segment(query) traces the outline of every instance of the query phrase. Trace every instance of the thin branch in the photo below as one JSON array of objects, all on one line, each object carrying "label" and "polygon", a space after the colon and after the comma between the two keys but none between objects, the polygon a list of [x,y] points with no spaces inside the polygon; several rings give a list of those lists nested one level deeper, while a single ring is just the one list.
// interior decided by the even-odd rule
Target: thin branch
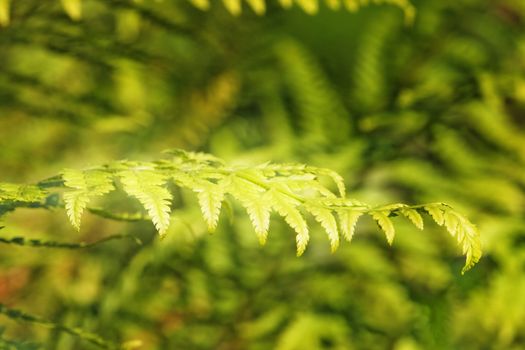
[{"label": "thin branch", "polygon": [[0,314],[4,315],[9,318],[16,321],[27,322],[40,325],[42,326],[59,330],[89,342],[103,349],[119,349],[121,347],[115,343],[107,340],[96,334],[88,332],[82,329],[75,327],[70,327],[49,321],[37,316],[29,314],[19,310],[10,308],[0,303]]},{"label": "thin branch", "polygon": [[[44,241],[36,239],[28,239],[24,237],[16,237],[8,238],[0,237],[0,243],[6,244],[10,244],[29,247],[42,248],[72,249],[81,249],[88,248],[110,241],[114,240],[127,239],[131,239],[135,241],[138,245],[142,245],[142,243],[136,236],[118,234],[116,235],[112,235],[96,241],[88,243],[84,242],[74,243],[66,242],[48,241]],[[4,227],[0,227],[1,230]]]}]

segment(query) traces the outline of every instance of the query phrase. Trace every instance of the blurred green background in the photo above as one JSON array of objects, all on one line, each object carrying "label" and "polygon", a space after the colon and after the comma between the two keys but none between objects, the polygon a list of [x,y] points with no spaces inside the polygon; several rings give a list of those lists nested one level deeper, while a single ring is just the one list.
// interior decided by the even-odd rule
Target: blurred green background
[{"label": "blurred green background", "polygon": [[[194,201],[184,198],[175,210],[167,238],[159,241],[152,223],[120,223],[86,214],[80,234],[71,227],[63,210],[20,209],[2,218],[0,235],[68,241],[92,241],[114,233],[135,234],[144,244],[118,240],[86,250],[66,251],[0,245],[0,303],[71,326],[83,328],[116,342],[140,340],[142,349],[276,349],[280,350],[349,349],[521,349],[525,348],[525,2],[521,0],[413,0],[416,14],[413,24],[405,25],[406,15],[397,5],[370,5],[353,12],[329,9],[323,2],[315,16],[297,6],[286,10],[269,0],[265,16],[258,16],[245,2],[242,14],[234,17],[218,0],[204,11],[186,1],[77,0],[12,1],[7,22],[5,0],[0,0],[0,161],[0,182],[33,183],[58,173],[63,168],[82,168],[118,159],[155,160],[163,149],[172,148],[210,152],[235,164],[256,164],[267,161],[304,163],[334,169],[345,178],[350,197],[378,205],[401,201],[411,203],[445,201],[469,216],[481,232],[485,255],[479,264],[461,277],[462,256],[445,230],[427,220],[423,233],[396,218],[397,238],[390,248],[371,220],[359,222],[355,239],[332,255],[320,226],[312,224],[312,242],[303,257],[295,258],[294,233],[278,217],[273,217],[267,246],[259,246],[246,213],[233,206],[233,221],[223,212],[218,231],[211,237]],[[57,330],[0,318],[0,338],[12,339],[20,349],[96,349],[93,345]],[[119,199],[109,199],[105,206],[120,206]]]}]

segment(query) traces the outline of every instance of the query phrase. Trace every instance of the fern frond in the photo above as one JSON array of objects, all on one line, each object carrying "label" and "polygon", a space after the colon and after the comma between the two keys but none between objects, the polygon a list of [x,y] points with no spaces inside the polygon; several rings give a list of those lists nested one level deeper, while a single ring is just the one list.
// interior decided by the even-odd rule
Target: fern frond
[{"label": "fern frond", "polygon": [[441,208],[441,203],[439,204],[431,204],[424,206],[424,208],[436,223],[441,226],[444,224],[444,216],[443,212]]},{"label": "fern frond", "polygon": [[389,211],[372,211],[370,214],[376,221],[380,227],[384,232],[386,236],[387,242],[391,245],[392,245],[395,235],[395,230],[394,226],[392,222],[388,217],[390,213]]},{"label": "fern frond", "polygon": [[210,8],[210,4],[209,0],[187,0],[189,1],[196,7],[201,10],[207,10]]},{"label": "fern frond", "polygon": [[450,208],[445,209],[444,219],[445,225],[449,233],[454,237],[455,237],[458,243],[462,247],[462,251],[466,256],[466,263],[462,270],[462,274],[464,273],[477,263],[481,257],[481,245],[479,240],[475,238],[479,235],[475,226],[466,218]]},{"label": "fern frond", "polygon": [[209,231],[212,232],[214,231],[217,225],[219,218],[220,212],[224,198],[224,187],[220,184],[216,184],[209,182],[203,182],[197,187],[193,190],[199,194],[197,195],[199,203],[203,216],[207,222]]},{"label": "fern frond", "polygon": [[67,14],[72,20],[77,21],[81,19],[82,17],[82,0],[61,0],[62,6],[64,10]]},{"label": "fern frond", "polygon": [[303,254],[309,241],[309,232],[307,223],[297,208],[301,203],[297,200],[274,188],[269,191],[269,197],[271,200],[272,206],[285,220],[291,228],[295,230],[296,234],[297,255],[299,256]]},{"label": "fern frond", "polygon": [[62,176],[66,188],[74,189],[64,193],[64,199],[67,214],[73,226],[78,230],[80,229],[81,215],[92,197],[106,194],[114,189],[112,178],[110,174],[100,171],[95,170],[91,171],[81,171],[73,169],[66,169],[62,172]]},{"label": "fern frond", "polygon": [[225,7],[232,15],[236,16],[241,14],[242,10],[241,0],[223,0],[223,3]]},{"label": "fern frond", "polygon": [[[223,203],[230,196],[237,200],[246,211],[260,243],[264,244],[267,239],[272,211],[277,212],[296,233],[297,256],[303,254],[309,242],[309,228],[303,212],[311,214],[327,233],[332,252],[336,250],[340,243],[339,231],[348,242],[352,240],[358,219],[365,214],[373,218],[385,234],[388,243],[392,245],[395,235],[395,227],[390,217],[405,216],[419,229],[423,228],[422,213],[428,213],[437,224],[445,227],[456,240],[466,257],[463,273],[473,266],[481,257],[480,236],[474,225],[446,204],[434,203],[411,206],[399,203],[374,208],[355,199],[344,198],[344,184],[341,177],[331,170],[299,164],[274,164],[268,163],[252,167],[229,167],[222,160],[208,154],[171,150],[172,159],[165,159],[153,162],[137,162],[121,161],[86,170],[65,170],[59,178],[54,177],[35,186],[0,184],[0,208],[5,212],[13,209],[5,204],[16,205],[18,199],[41,200],[48,195],[47,188],[65,187],[64,200],[67,213],[73,225],[79,227],[82,214],[87,208],[93,213],[107,218],[128,221],[144,220],[142,215],[114,214],[102,209],[88,208],[88,204],[92,197],[105,194],[113,190],[113,178],[120,179],[125,192],[140,201],[160,234],[164,234],[169,226],[172,196],[167,187],[169,180],[181,188],[188,189],[195,193],[204,219],[212,232],[217,226]],[[323,177],[330,177],[338,188],[339,195],[335,194],[322,184]],[[24,206],[44,205],[32,202]],[[337,214],[339,226],[335,218]]]},{"label": "fern frond", "polygon": [[[415,15],[415,9],[409,0],[374,0],[370,1],[356,0],[325,0],[324,2],[329,9],[336,10],[340,9],[343,5],[349,12],[354,12],[371,3],[392,5],[400,8],[403,12],[405,20],[408,24],[412,23]],[[316,14],[319,10],[322,1],[316,0],[278,0],[281,7],[285,9],[290,9],[295,4],[306,13],[312,15]],[[242,8],[243,0],[222,0],[223,5],[232,15],[237,16],[242,13]],[[261,15],[265,13],[267,0],[244,0],[248,5],[256,14]],[[194,6],[202,10],[208,10],[210,7],[210,0],[189,0]],[[81,1],[79,0],[68,0],[71,1]]]},{"label": "fern frond", "polygon": [[124,187],[124,190],[130,195],[138,199],[140,203],[144,206],[156,228],[162,236],[168,228],[170,221],[170,214],[171,210],[170,206],[172,197],[171,193],[164,187],[167,180],[167,176],[153,170],[141,170],[127,170],[121,171],[118,175]]},{"label": "fern frond", "polygon": [[329,238],[332,252],[336,251],[339,245],[339,234],[337,224],[331,210],[321,207],[311,203],[305,205],[306,210],[311,213],[314,217],[321,225],[327,233]]},{"label": "fern frond", "polygon": [[0,26],[5,27],[9,25],[10,21],[10,0],[0,0]]},{"label": "fern frond", "polygon": [[237,199],[246,210],[254,228],[259,241],[262,246],[266,243],[270,222],[270,215],[272,208],[265,189],[245,179],[237,177],[232,177],[232,184],[229,193],[236,199]]},{"label": "fern frond", "polygon": [[66,210],[68,216],[73,226],[78,230],[80,230],[80,225],[81,219],[83,212],[87,205],[90,199],[86,192],[82,191],[73,191],[64,193],[64,198]]},{"label": "fern frond", "polygon": [[401,214],[403,215],[411,221],[418,229],[423,230],[424,228],[424,224],[423,219],[419,213],[414,209],[407,207],[405,207],[400,209]]},{"label": "fern frond", "polygon": [[355,210],[347,209],[337,210],[340,222],[340,226],[342,235],[348,242],[351,242],[354,234],[356,225],[358,220],[363,214],[363,212]]},{"label": "fern frond", "polygon": [[265,13],[266,9],[266,5],[265,0],[246,0],[246,1],[248,4],[256,14],[261,15]]},{"label": "fern frond", "polygon": [[306,144],[313,144],[326,145],[332,142],[346,140],[351,132],[347,110],[342,101],[341,97],[328,80],[324,71],[307,50],[294,40],[282,40],[275,48],[275,52],[280,64],[287,89],[299,116],[298,122],[301,134]]}]

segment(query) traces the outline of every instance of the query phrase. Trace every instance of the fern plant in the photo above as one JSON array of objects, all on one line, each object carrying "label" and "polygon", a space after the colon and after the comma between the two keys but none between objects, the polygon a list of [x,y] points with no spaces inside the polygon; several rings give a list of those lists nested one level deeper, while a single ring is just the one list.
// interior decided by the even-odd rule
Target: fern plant
[{"label": "fern plant", "polygon": [[[315,0],[279,0],[277,4],[286,9],[290,8],[296,5],[307,14],[314,14],[319,11],[320,3],[324,3],[329,8],[333,10],[337,10],[343,7],[352,12],[356,11],[361,7],[370,3],[385,4],[390,4],[399,7],[403,12],[407,23],[412,22],[415,14],[415,9],[409,0],[327,0],[323,1]],[[235,16],[241,15],[244,3],[254,12],[258,15],[265,14],[268,4],[268,0],[222,0],[222,4],[228,12]],[[82,0],[59,0],[63,9],[72,20],[77,21],[81,19],[83,11]],[[0,26],[7,26],[10,22],[11,0],[0,0]],[[212,2],[208,0],[187,0],[196,7],[202,10],[206,10],[210,9]]]},{"label": "fern plant", "polygon": [[[402,9],[408,22],[412,20],[415,12],[412,4],[407,0],[375,0],[371,1],[367,0],[327,0],[323,1],[315,0],[279,0],[278,4],[284,8],[290,8],[296,5],[308,14],[316,14],[319,10],[320,4],[324,3],[329,8],[333,10],[337,10],[343,7],[350,11],[356,11],[362,6],[372,3],[383,3],[395,5]],[[268,1],[264,0],[223,0],[222,2],[225,7],[232,15],[241,15],[243,2],[247,4],[255,13],[260,15],[265,13]],[[210,8],[211,4],[210,0],[189,0],[192,4],[201,9],[206,10]]]},{"label": "fern plant", "polygon": [[[300,164],[278,164],[266,163],[253,167],[230,166],[220,159],[208,154],[172,150],[167,152],[172,158],[149,162],[119,161],[83,170],[65,169],[60,175],[30,186],[7,184],[0,185],[0,209],[4,212],[20,206],[37,206],[46,198],[50,198],[52,188],[63,188],[63,202],[71,224],[78,230],[84,212],[93,197],[104,195],[116,189],[119,182],[124,192],[140,202],[160,235],[164,235],[169,227],[172,195],[168,188],[169,184],[193,191],[197,197],[201,212],[210,232],[214,231],[218,223],[223,202],[232,197],[245,208],[260,243],[265,245],[270,227],[271,212],[277,212],[295,232],[297,255],[303,255],[309,241],[309,226],[304,214],[308,213],[321,225],[326,232],[333,252],[339,247],[341,237],[350,242],[353,237],[357,222],[364,215],[370,215],[385,234],[388,243],[392,245],[396,231],[391,217],[404,216],[418,228],[423,230],[423,220],[421,214],[427,214],[439,225],[445,226],[447,231],[456,239],[467,259],[462,274],[479,261],[481,254],[479,234],[473,224],[466,218],[444,203],[435,203],[416,205],[397,204],[375,207],[354,199],[347,198],[342,177],[332,170]],[[331,191],[323,182],[325,178],[332,180],[337,191]],[[90,209],[94,213],[101,213],[95,209]]]}]

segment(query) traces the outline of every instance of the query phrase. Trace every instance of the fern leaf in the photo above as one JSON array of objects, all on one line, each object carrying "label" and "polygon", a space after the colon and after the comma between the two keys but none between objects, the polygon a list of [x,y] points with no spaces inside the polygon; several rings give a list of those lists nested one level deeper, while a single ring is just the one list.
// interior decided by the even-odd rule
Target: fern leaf
[{"label": "fern leaf", "polygon": [[305,207],[307,211],[311,213],[314,217],[321,225],[327,233],[329,238],[332,252],[335,252],[339,245],[339,234],[336,221],[331,211],[327,209],[318,206],[307,204]]},{"label": "fern leaf", "polygon": [[339,9],[341,5],[340,0],[325,0],[326,5],[331,9],[333,10],[337,10]]},{"label": "fern leaf", "polygon": [[296,234],[297,255],[299,256],[303,254],[309,241],[309,233],[307,224],[297,207],[300,203],[289,196],[275,189],[272,189],[268,192],[271,197],[272,206],[285,220],[291,228],[295,230]]},{"label": "fern leaf", "polygon": [[265,189],[253,183],[241,178],[235,177],[232,180],[232,185],[229,192],[231,194],[237,199],[246,210],[249,216],[259,241],[262,246],[266,243],[270,222],[270,214],[272,209],[268,195],[265,194]]},{"label": "fern leaf", "polygon": [[424,208],[438,225],[442,226],[444,223],[444,217],[443,212],[440,208],[442,204],[431,204],[424,206]]},{"label": "fern leaf", "polygon": [[400,211],[403,215],[409,219],[418,229],[423,230],[424,228],[424,224],[423,219],[419,213],[414,209],[406,207],[407,208],[401,208]]},{"label": "fern leaf", "polygon": [[62,5],[64,9],[64,10],[67,14],[72,20],[77,21],[81,19],[82,17],[82,1],[80,0],[61,0]]},{"label": "fern leaf", "polygon": [[159,234],[163,235],[169,227],[171,210],[170,205],[172,197],[169,191],[164,187],[166,180],[166,176],[161,173],[150,170],[125,170],[118,173],[124,187],[125,192],[139,200],[150,216]]},{"label": "fern leaf", "polygon": [[64,197],[66,212],[72,225],[78,230],[80,230],[81,217],[90,199],[88,195],[83,191],[73,191],[64,193]]},{"label": "fern leaf", "polygon": [[449,210],[446,210],[444,214],[444,224],[447,230],[452,236],[456,236],[458,229],[461,229],[458,217],[456,215],[453,211]]},{"label": "fern leaf", "polygon": [[111,175],[105,172],[96,170],[92,171],[82,171],[71,169],[67,169],[62,172],[62,176],[65,186],[74,189],[73,191],[64,192],[64,200],[67,214],[73,226],[79,231],[81,219],[84,210],[92,197],[106,194],[114,189],[113,183]]},{"label": "fern leaf", "polygon": [[201,10],[207,10],[211,7],[210,6],[209,0],[189,0],[194,6]]},{"label": "fern leaf", "polygon": [[246,0],[246,1],[250,6],[254,12],[258,15],[262,15],[265,13],[266,9],[266,5],[265,0]]},{"label": "fern leaf", "polygon": [[353,12],[357,11],[359,9],[359,5],[358,0],[343,0],[344,2],[344,4],[348,11]]},{"label": "fern leaf", "polygon": [[358,220],[363,214],[363,212],[352,210],[338,210],[338,213],[342,235],[350,243],[354,234],[356,225]]},{"label": "fern leaf", "polygon": [[301,8],[308,14],[314,14],[318,12],[318,0],[296,0],[296,1]]},{"label": "fern leaf", "polygon": [[198,197],[199,204],[203,215],[207,223],[209,231],[213,232],[216,228],[220,214],[221,209],[224,198],[224,188],[220,185],[215,184],[210,182],[203,182],[196,188],[193,190],[198,193],[197,197]]},{"label": "fern leaf", "polygon": [[0,0],[0,26],[6,27],[9,25],[10,21],[10,0]]},{"label": "fern leaf", "polygon": [[[328,170],[299,164],[266,164],[255,167],[229,167],[221,160],[210,155],[174,150],[174,159],[151,162],[118,161],[95,169],[85,170],[64,170],[61,175],[42,182],[37,187],[11,184],[0,184],[0,214],[18,206],[27,206],[27,202],[37,204],[49,194],[39,186],[47,188],[64,186],[65,191],[63,196],[68,217],[75,227],[79,228],[82,215],[93,196],[102,195],[114,189],[113,180],[115,176],[121,181],[125,192],[138,199],[149,215],[159,233],[164,234],[169,226],[172,196],[166,187],[167,180],[171,179],[178,185],[197,193],[200,208],[211,232],[217,225],[226,194],[233,196],[246,210],[261,244],[265,244],[268,234],[271,211],[276,211],[296,233],[297,256],[303,254],[309,242],[309,228],[301,212],[301,208],[311,213],[328,234],[333,252],[340,244],[339,229],[346,240],[351,242],[358,219],[364,214],[371,215],[385,233],[388,243],[392,244],[395,234],[394,226],[389,216],[404,215],[418,228],[423,229],[422,211],[426,211],[439,225],[444,225],[449,233],[456,239],[466,258],[463,273],[472,267],[481,257],[480,237],[476,227],[465,218],[444,203],[433,203],[409,207],[405,204],[394,204],[373,208],[359,201],[343,197],[344,185],[340,179]],[[319,181],[319,177],[327,175],[336,179],[341,197],[335,195]],[[143,217],[110,214],[104,210],[90,208],[91,212],[105,217],[123,220],[137,220]],[[340,223],[339,228],[333,213],[338,215]]]},{"label": "fern leaf", "polygon": [[280,5],[284,8],[290,8],[293,4],[293,0],[279,0]]},{"label": "fern leaf", "polygon": [[370,213],[374,219],[375,219],[380,227],[384,232],[386,236],[386,238],[389,244],[392,245],[395,234],[395,230],[392,221],[387,216],[391,213],[387,211],[374,211]]},{"label": "fern leaf", "polygon": [[223,3],[225,7],[232,15],[237,16],[241,14],[242,9],[240,0],[223,0]]},{"label": "fern leaf", "polygon": [[335,183],[338,189],[339,193],[341,197],[345,197],[346,193],[345,184],[344,185],[344,180],[341,175],[334,171],[329,171],[328,174],[332,179]]},{"label": "fern leaf", "polygon": [[313,172],[319,175],[324,175],[330,177],[332,180],[336,185],[339,192],[340,197],[345,197],[346,193],[346,191],[343,177],[336,172],[330,169],[318,168],[314,168],[308,167],[308,169],[312,169]]},{"label": "fern leaf", "polygon": [[466,254],[466,261],[464,266],[462,269],[462,274],[463,274],[475,265],[480,259],[482,255],[481,244],[479,237],[479,233],[474,225],[468,221],[465,217],[462,220],[462,229],[464,232],[463,250],[463,254]]},{"label": "fern leaf", "polygon": [[463,274],[478,262],[482,255],[481,248],[481,244],[476,227],[464,217],[451,209],[447,207],[444,207],[444,222],[448,232],[454,237],[455,237],[458,243],[462,248],[462,253],[466,255],[466,261],[461,274]]}]

